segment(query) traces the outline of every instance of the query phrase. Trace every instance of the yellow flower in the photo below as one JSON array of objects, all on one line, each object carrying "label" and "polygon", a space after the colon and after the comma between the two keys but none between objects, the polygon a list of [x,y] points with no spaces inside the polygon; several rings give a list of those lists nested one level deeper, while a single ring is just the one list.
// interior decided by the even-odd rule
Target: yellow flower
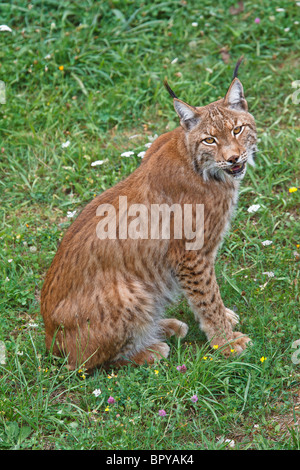
[{"label": "yellow flower", "polygon": [[232,353],[236,352],[235,349],[231,349],[230,352]]},{"label": "yellow flower", "polygon": [[154,370],[154,371],[156,375],[160,372],[158,370]]},{"label": "yellow flower", "polygon": [[109,411],[109,407],[107,407],[106,406],[105,411]]},{"label": "yellow flower", "polygon": [[261,363],[262,362],[263,363],[267,358],[263,356],[260,358]]},{"label": "yellow flower", "polygon": [[219,346],[217,345],[213,345],[213,349],[218,349]]},{"label": "yellow flower", "polygon": [[61,65],[58,67],[60,71],[63,71],[64,70],[64,66],[62,65]]},{"label": "yellow flower", "polygon": [[290,189],[289,187],[289,192],[292,193],[297,191],[299,189],[295,187],[291,187]]},{"label": "yellow flower", "polygon": [[203,360],[207,360],[207,356],[203,356],[202,360],[203,358]]}]

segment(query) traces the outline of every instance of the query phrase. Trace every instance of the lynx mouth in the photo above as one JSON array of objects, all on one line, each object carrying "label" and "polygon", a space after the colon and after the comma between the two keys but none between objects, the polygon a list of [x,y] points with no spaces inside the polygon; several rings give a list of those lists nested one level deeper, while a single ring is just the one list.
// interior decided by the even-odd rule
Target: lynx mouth
[{"label": "lynx mouth", "polygon": [[224,169],[227,173],[234,176],[238,175],[243,172],[243,171],[245,167],[245,161],[244,163],[238,164],[235,165],[230,168]]}]

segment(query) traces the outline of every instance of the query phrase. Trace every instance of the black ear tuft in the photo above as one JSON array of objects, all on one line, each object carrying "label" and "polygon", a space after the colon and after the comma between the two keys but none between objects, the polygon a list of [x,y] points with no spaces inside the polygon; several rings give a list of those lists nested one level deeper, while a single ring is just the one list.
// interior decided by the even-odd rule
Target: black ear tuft
[{"label": "black ear tuft", "polygon": [[238,77],[238,70],[240,65],[244,58],[243,54],[238,60],[235,67],[233,75],[233,79],[237,77]]},{"label": "black ear tuft", "polygon": [[164,81],[164,85],[166,89],[172,98],[178,99],[174,92],[170,87],[166,79]]}]

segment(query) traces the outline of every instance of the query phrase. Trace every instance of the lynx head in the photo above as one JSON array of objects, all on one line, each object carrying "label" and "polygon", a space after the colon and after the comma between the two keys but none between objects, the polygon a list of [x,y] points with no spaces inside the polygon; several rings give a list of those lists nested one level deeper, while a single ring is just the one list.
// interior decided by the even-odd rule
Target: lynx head
[{"label": "lynx head", "polygon": [[186,141],[194,171],[200,174],[206,181],[212,178],[223,181],[229,179],[241,180],[245,175],[247,163],[253,164],[256,150],[256,130],[254,118],[248,111],[248,106],[244,96],[243,86],[237,76],[237,71],[240,60],[235,69],[233,80],[224,98],[204,106],[192,106],[177,98],[167,83],[164,84],[174,100],[174,107],[180,119],[180,123],[185,132]]}]

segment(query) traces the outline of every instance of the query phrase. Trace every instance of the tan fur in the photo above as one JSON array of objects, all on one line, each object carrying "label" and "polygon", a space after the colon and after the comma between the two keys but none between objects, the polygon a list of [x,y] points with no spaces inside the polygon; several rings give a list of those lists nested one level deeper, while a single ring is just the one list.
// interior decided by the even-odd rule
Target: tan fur
[{"label": "tan fur", "polygon": [[[128,178],[101,194],[88,204],[66,232],[45,279],[41,296],[41,312],[44,320],[46,336],[46,346],[49,350],[52,344],[54,354],[67,354],[69,365],[73,368],[84,362],[88,369],[104,364],[122,365],[130,361],[141,364],[169,354],[169,346],[162,340],[174,334],[183,337],[187,331],[187,326],[175,319],[163,319],[165,307],[176,295],[183,293],[187,299],[196,319],[212,345],[223,346],[232,341],[231,346],[224,346],[224,354],[229,354],[232,348],[241,353],[249,339],[238,332],[233,333],[233,327],[237,322],[236,314],[224,306],[216,279],[214,268],[216,254],[228,225],[237,200],[239,179],[223,170],[231,165],[230,160],[232,156],[246,162],[255,151],[256,134],[254,120],[247,110],[240,82],[235,77],[225,98],[203,107],[193,107],[175,98],[174,105],[181,120],[181,126],[172,131],[162,135],[152,144],[141,164]],[[128,205],[140,203],[148,207],[152,204],[204,204],[204,246],[198,250],[185,250],[185,239],[176,239],[171,235],[171,240],[129,239],[100,240],[95,233],[100,218],[95,215],[99,204],[110,203],[119,211],[119,196],[127,196]],[[219,142],[215,145],[204,144],[203,139],[214,135]],[[241,124],[245,126],[240,136],[232,136],[232,129]]]}]

